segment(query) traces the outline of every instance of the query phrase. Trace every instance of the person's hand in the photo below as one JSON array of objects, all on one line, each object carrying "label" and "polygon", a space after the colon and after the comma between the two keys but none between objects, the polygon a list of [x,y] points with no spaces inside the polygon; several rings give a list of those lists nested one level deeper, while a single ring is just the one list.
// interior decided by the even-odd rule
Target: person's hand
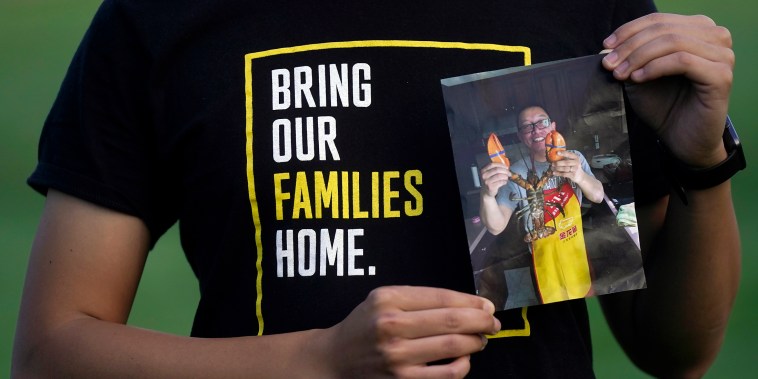
[{"label": "person's hand", "polygon": [[511,176],[510,170],[502,163],[491,163],[481,169],[481,176],[483,184],[482,189],[483,195],[493,197],[497,195],[499,188],[507,184]]},{"label": "person's hand", "polygon": [[669,150],[683,162],[696,167],[706,167],[714,165],[726,157],[721,138],[728,108],[729,94],[732,87],[734,59],[731,35],[726,28],[716,25],[711,19],[704,16],[686,16],[670,14],[651,14],[623,25],[604,41],[605,48],[613,50],[603,60],[604,67],[612,71],[616,79],[627,81],[627,91],[631,105],[644,121],[656,131]]},{"label": "person's hand", "polygon": [[364,302],[357,306],[345,320],[330,329],[330,355],[334,360],[331,365],[337,377],[356,378],[385,378],[392,377],[415,378],[462,378],[469,370],[469,355],[482,350],[486,344],[485,334],[493,334],[499,331],[500,323],[493,315],[496,308],[490,301],[478,296],[438,288],[397,286],[379,288],[372,291]]},{"label": "person's hand", "polygon": [[562,151],[557,154],[564,159],[551,163],[553,175],[566,178],[578,183],[586,173],[582,170],[581,161],[578,155],[569,151]]}]

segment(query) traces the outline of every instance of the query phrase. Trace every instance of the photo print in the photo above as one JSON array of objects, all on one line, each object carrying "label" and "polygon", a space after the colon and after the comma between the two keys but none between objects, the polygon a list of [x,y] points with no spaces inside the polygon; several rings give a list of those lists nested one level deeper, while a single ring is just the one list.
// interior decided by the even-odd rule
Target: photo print
[{"label": "photo print", "polygon": [[598,55],[444,79],[442,84],[469,249],[477,293],[493,301],[498,309],[508,309],[644,288],[645,284],[634,205],[632,169],[622,87],[601,65],[602,56]]}]

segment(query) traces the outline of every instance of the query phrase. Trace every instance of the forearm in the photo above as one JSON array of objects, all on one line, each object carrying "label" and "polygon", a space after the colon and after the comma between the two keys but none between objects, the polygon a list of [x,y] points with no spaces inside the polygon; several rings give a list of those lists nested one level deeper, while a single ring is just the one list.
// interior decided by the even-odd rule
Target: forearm
[{"label": "forearm", "polygon": [[86,378],[105,377],[109,378],[130,377],[150,378],[239,377],[291,378],[304,377],[329,377],[325,364],[324,329],[269,336],[215,339],[195,338],[170,335],[82,316],[53,330],[35,344],[16,352],[23,354],[14,358],[13,375],[19,377],[69,377]]},{"label": "forearm", "polygon": [[[127,320],[145,260],[149,241],[149,232],[140,220],[51,190],[31,252],[14,347],[12,372],[14,377],[138,378],[246,377],[287,378],[383,377],[388,373],[418,372],[432,378],[435,372],[456,372],[458,378],[468,371],[468,355],[483,349],[480,335],[496,333],[500,328],[492,303],[478,296],[438,288],[416,287],[389,287],[376,289],[341,322],[330,328],[266,336],[215,339],[174,336],[124,325]],[[448,364],[426,366],[426,363],[452,359]]]},{"label": "forearm", "polygon": [[[626,325],[616,323],[615,330],[632,358],[642,367],[658,376],[700,376],[709,367],[720,348],[739,282],[740,262],[739,234],[731,200],[730,186],[728,182],[708,190],[687,192],[689,205],[685,207],[675,195],[669,199],[662,228],[650,246],[645,258],[648,289],[619,298],[631,301],[633,311]],[[624,319],[616,313],[615,319]]]},{"label": "forearm", "polygon": [[496,235],[502,232],[507,226],[510,216],[506,217],[504,214],[495,197],[482,193],[480,203],[480,216],[483,223],[490,233]]},{"label": "forearm", "polygon": [[651,289],[643,295],[639,319],[648,324],[650,329],[659,331],[660,343],[668,345],[669,351],[681,352],[683,359],[705,359],[710,363],[715,356],[720,346],[739,283],[740,263],[740,252],[739,235],[730,192],[730,183],[725,183],[718,187],[703,191],[692,191],[688,192],[689,205],[685,207],[679,199],[672,197],[669,202],[663,232],[654,249],[648,269],[648,284]]},{"label": "forearm", "polygon": [[259,375],[263,377],[294,377],[313,370],[321,377],[320,366],[327,359],[319,359],[323,350],[315,345],[322,342],[319,331],[305,332],[273,336],[221,339],[201,339],[168,335],[124,325],[127,320],[148,250],[149,232],[141,220],[50,190],[37,234],[31,251],[14,346],[13,372],[16,377],[226,377]]},{"label": "forearm", "polygon": [[583,173],[581,179],[576,183],[582,191],[585,197],[589,200],[594,203],[599,203],[603,200],[604,196],[604,189],[601,182],[594,177],[588,174]]}]

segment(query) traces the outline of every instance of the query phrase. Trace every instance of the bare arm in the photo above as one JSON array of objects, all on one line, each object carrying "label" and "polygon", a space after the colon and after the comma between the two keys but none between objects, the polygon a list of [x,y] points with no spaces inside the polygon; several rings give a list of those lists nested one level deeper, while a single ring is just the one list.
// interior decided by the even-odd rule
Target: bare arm
[{"label": "bare arm", "polygon": [[611,327],[627,353],[642,368],[656,376],[665,377],[701,377],[716,358],[721,345],[738,286],[740,266],[740,249],[735,216],[731,203],[730,184],[726,183],[708,190],[688,193],[689,206],[683,206],[677,197],[663,199],[653,207],[638,209],[641,225],[649,228],[640,231],[640,236],[656,236],[642,241],[648,289],[603,297],[601,301]]},{"label": "bare arm", "polygon": [[587,173],[582,169],[581,160],[579,156],[569,151],[558,152],[565,159],[552,163],[553,171],[554,175],[570,179],[577,184],[586,198],[595,203],[600,203],[604,198],[604,189],[601,182],[592,175]]},{"label": "bare arm", "polygon": [[584,195],[587,199],[594,203],[600,203],[604,198],[604,189],[601,182],[593,176],[585,173],[584,171],[580,170],[582,172],[581,177],[582,177],[579,181],[575,183],[581,188]]},{"label": "bare arm", "polygon": [[484,167],[481,172],[483,184],[480,195],[480,217],[490,233],[497,235],[504,231],[508,224],[514,209],[498,204],[496,197],[499,189],[508,183],[511,173],[505,165],[498,163],[493,163]]},{"label": "bare arm", "polygon": [[[730,182],[709,189],[688,192],[689,205],[685,207],[677,197],[663,198],[655,205],[638,209],[647,280],[649,289],[604,297],[602,302],[608,321],[625,350],[640,367],[658,377],[701,377],[713,362],[721,345],[738,286],[740,266],[740,250],[738,230],[731,198]],[[654,14],[631,22],[618,29],[605,44],[616,53],[606,57],[604,64],[619,79],[634,82],[627,90],[632,106],[655,131],[679,159],[694,167],[711,167],[726,157],[721,135],[728,106],[734,60],[729,33],[706,17]]]},{"label": "bare arm", "polygon": [[[343,321],[331,328],[268,336],[218,339],[182,337],[137,328],[125,325],[147,254],[149,235],[143,223],[136,218],[111,211],[54,191],[50,191],[30,259],[15,342],[12,373],[14,377],[182,377],[238,377],[254,375],[267,378],[320,377],[344,377],[360,370],[369,378],[372,374],[401,373],[408,376],[461,377],[468,371],[468,355],[482,349],[483,342],[479,335],[499,330],[499,323],[492,315],[495,306],[480,297],[440,289],[417,287],[393,287],[377,289]],[[445,365],[428,367],[424,363],[451,357],[453,362]]]},{"label": "bare arm", "polygon": [[480,197],[480,216],[487,230],[494,235],[497,235],[503,232],[507,226],[513,212],[511,208],[498,204],[495,197],[482,193]]},{"label": "bare arm", "polygon": [[21,377],[47,377],[53,375],[77,377],[208,377],[238,374],[252,369],[250,357],[259,355],[261,349],[277,347],[283,362],[294,365],[316,365],[310,361],[317,355],[303,355],[303,359],[294,359],[318,340],[316,331],[258,340],[253,345],[250,338],[219,340],[180,337],[125,326],[145,260],[149,239],[148,232],[140,220],[102,208],[62,194],[50,191],[31,255],[20,315],[14,352],[13,373]]}]

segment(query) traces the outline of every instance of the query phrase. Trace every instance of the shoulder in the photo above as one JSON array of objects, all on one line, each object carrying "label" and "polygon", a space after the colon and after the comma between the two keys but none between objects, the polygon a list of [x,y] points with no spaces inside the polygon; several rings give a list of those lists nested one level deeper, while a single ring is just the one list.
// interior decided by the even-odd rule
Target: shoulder
[{"label": "shoulder", "polygon": [[567,150],[570,152],[577,155],[580,159],[582,161],[586,161],[586,159],[585,157],[580,151],[576,150]]}]

